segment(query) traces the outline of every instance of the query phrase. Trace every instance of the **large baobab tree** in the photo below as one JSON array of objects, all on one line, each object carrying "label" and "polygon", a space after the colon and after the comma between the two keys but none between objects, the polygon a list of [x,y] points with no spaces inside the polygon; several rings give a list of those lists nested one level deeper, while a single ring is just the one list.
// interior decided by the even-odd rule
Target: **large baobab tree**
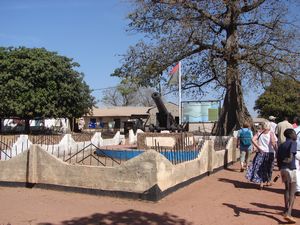
[{"label": "large baobab tree", "polygon": [[167,71],[179,61],[182,60],[184,77],[182,89],[195,89],[200,91],[207,86],[211,88],[223,88],[225,95],[219,121],[214,132],[219,135],[226,135],[241,126],[244,121],[251,121],[250,115],[245,105],[243,97],[243,88],[251,89],[255,85],[267,84],[274,76],[289,76],[295,79],[299,79],[297,75],[298,67],[296,60],[299,55],[299,46],[296,41],[297,30],[288,16],[288,4],[294,2],[286,0],[151,0],[134,0],[132,5],[136,7],[129,15],[130,22],[129,26],[130,30],[145,34],[145,40],[138,43],[130,48],[123,58],[123,65],[112,74],[126,79],[130,78],[137,83],[148,86],[160,76],[163,71]]}]

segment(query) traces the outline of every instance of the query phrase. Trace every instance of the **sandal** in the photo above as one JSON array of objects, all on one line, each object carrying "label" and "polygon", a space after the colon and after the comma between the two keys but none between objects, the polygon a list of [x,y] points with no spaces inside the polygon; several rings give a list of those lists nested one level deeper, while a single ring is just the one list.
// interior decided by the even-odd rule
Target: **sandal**
[{"label": "sandal", "polygon": [[283,217],[285,218],[284,219],[289,222],[292,223],[296,223],[296,220],[292,217],[287,215]]}]

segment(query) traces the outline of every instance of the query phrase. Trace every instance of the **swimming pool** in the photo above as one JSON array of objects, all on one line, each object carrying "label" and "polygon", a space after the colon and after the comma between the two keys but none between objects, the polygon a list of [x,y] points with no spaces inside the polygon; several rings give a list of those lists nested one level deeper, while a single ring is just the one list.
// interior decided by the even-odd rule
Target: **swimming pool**
[{"label": "swimming pool", "polygon": [[[169,150],[164,150],[159,153],[166,157],[169,161],[174,162],[180,162],[192,160],[197,158],[199,154],[200,150],[181,150],[177,151]],[[120,160],[128,160],[137,156],[144,152],[144,150],[119,150],[101,149],[97,149],[95,153],[99,156],[106,157],[104,156],[109,157]]]},{"label": "swimming pool", "polygon": [[101,149],[97,149],[95,153],[99,156],[115,158],[114,159],[124,160],[128,160],[137,156],[144,152],[144,150],[117,150]]}]

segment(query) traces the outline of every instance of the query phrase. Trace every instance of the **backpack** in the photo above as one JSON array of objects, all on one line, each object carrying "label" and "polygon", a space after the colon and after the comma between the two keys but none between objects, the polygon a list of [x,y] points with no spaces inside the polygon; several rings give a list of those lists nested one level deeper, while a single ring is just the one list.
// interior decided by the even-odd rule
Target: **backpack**
[{"label": "backpack", "polygon": [[240,144],[245,147],[246,146],[250,146],[252,143],[251,132],[248,128],[247,130],[241,129],[240,132]]}]

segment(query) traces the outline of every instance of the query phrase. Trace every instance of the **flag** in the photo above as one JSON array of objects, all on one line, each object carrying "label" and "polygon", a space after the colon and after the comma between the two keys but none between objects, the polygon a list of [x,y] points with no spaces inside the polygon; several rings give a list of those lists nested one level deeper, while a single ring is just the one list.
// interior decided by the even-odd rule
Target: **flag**
[{"label": "flag", "polygon": [[170,72],[169,74],[170,78],[169,77],[168,85],[177,85],[179,82],[179,62]]}]

